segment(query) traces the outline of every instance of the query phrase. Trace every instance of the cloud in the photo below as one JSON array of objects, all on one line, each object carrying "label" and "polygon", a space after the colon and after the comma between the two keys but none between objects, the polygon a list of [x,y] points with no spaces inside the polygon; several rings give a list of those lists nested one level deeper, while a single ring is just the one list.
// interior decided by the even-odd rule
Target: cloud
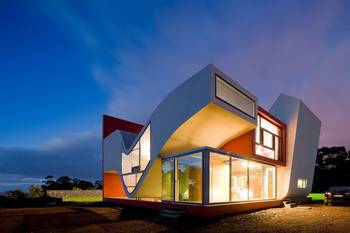
[{"label": "cloud", "polygon": [[0,147],[0,191],[11,184],[19,186],[26,186],[31,183],[40,183],[42,178],[48,175],[52,175],[56,177],[66,175],[74,177],[93,180],[101,178],[102,170],[100,136],[93,133],[85,132],[81,133],[68,133],[65,138],[57,138],[50,140],[42,145],[28,148],[10,147]]},{"label": "cloud", "polygon": [[323,123],[320,145],[345,145],[350,147],[350,135],[345,127],[350,117],[350,111],[347,93],[350,88],[348,67],[350,39],[346,23],[349,19],[347,12],[349,4],[342,1],[328,1],[312,2],[298,1],[292,2],[266,1],[253,4],[248,2],[240,3],[229,1],[224,4],[202,2],[180,2],[154,15],[155,29],[154,34],[140,35],[141,46],[113,49],[115,51],[116,63],[108,67],[95,66],[93,76],[105,86],[110,95],[108,113],[143,123],[161,100],[174,88],[208,63],[212,63],[257,95],[259,104],[268,108],[281,92],[300,98],[319,116]]}]

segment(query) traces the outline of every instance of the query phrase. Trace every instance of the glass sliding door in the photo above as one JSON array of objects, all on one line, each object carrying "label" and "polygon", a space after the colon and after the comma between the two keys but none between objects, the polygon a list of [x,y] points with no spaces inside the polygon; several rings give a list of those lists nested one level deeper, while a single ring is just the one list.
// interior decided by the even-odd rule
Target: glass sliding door
[{"label": "glass sliding door", "polygon": [[263,198],[266,199],[274,199],[275,197],[276,192],[275,183],[275,177],[276,169],[274,166],[264,165],[263,166]]},{"label": "glass sliding door", "polygon": [[226,202],[230,202],[230,157],[221,154],[210,152],[210,170],[209,175],[210,185],[209,189],[210,193],[209,197],[210,197],[209,203]]},{"label": "glass sliding door", "polygon": [[174,159],[170,159],[168,160],[164,160],[162,163],[162,200],[170,200],[168,201],[174,200]]},{"label": "glass sliding door", "polygon": [[263,199],[263,165],[259,163],[249,161],[249,200],[258,200]]},{"label": "glass sliding door", "polygon": [[231,159],[231,201],[244,201],[248,200],[248,161],[246,160],[241,159],[233,157]]},{"label": "glass sliding door", "polygon": [[176,158],[175,157],[176,167],[175,194],[175,201],[184,202],[194,202],[198,203],[202,202],[202,151],[197,153]]}]

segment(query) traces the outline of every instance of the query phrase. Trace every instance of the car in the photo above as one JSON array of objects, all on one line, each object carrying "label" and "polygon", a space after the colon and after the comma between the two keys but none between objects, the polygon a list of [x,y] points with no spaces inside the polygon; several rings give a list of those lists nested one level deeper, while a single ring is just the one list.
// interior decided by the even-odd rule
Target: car
[{"label": "car", "polygon": [[350,187],[344,186],[337,186],[327,189],[329,190],[325,192],[325,196],[324,203],[325,205],[342,204],[350,204]]}]

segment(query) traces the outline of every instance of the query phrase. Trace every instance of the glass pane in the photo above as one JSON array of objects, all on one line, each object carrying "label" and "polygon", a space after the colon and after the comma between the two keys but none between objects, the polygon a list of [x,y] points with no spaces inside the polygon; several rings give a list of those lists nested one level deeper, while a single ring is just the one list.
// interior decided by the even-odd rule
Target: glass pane
[{"label": "glass pane", "polygon": [[132,163],[132,167],[136,167],[139,166],[139,150],[137,149],[132,151],[131,151],[129,155],[130,157],[131,155]]},{"label": "glass pane", "polygon": [[260,155],[271,159],[275,159],[275,154],[274,150],[270,149],[267,148],[260,145],[255,145],[255,153],[258,155]]},{"label": "glass pane", "polygon": [[122,172],[123,174],[127,173],[131,173],[132,164],[131,157],[132,156],[129,156],[123,153],[122,156]]},{"label": "glass pane", "polygon": [[148,125],[148,126],[144,132],[140,140],[141,158],[141,162],[140,167],[141,165],[140,169],[143,170],[145,169],[150,159],[150,125]]},{"label": "glass pane", "polygon": [[136,183],[138,183],[143,173],[137,173],[136,176]]},{"label": "glass pane", "polygon": [[276,170],[274,166],[264,165],[263,166],[263,180],[264,186],[263,190],[264,194],[264,199],[274,199],[275,197],[275,172]]},{"label": "glass pane", "polygon": [[216,96],[222,100],[235,107],[247,114],[255,118],[255,102],[246,96],[238,90],[217,76],[216,79]]},{"label": "glass pane", "polygon": [[263,197],[263,173],[262,164],[257,163],[249,161],[249,199],[251,200],[255,200],[262,199]]},{"label": "glass pane", "polygon": [[263,131],[263,144],[268,147],[271,148],[273,148],[273,135],[270,133],[266,131]]},{"label": "glass pane", "polygon": [[210,153],[210,201],[211,203],[218,202],[229,202],[230,200],[230,157],[216,153]]},{"label": "glass pane", "polygon": [[125,175],[123,176],[124,182],[126,186],[136,186],[136,174],[131,174],[129,175]]},{"label": "glass pane", "polygon": [[176,186],[177,193],[176,197],[176,201],[187,202],[202,202],[202,152],[182,157],[176,158],[177,163]]},{"label": "glass pane", "polygon": [[174,160],[172,159],[170,160],[166,160],[162,162],[162,200],[173,200],[174,194]]},{"label": "glass pane", "polygon": [[279,141],[279,137],[275,136],[275,159],[279,159],[280,145]]},{"label": "glass pane", "polygon": [[232,158],[231,161],[231,200],[234,201],[239,201],[248,200],[248,161],[241,159],[236,158]]},{"label": "glass pane", "polygon": [[261,118],[261,127],[267,130],[276,135],[279,135],[279,128],[275,125],[263,118]]},{"label": "glass pane", "polygon": [[256,143],[260,143],[260,116],[258,116],[257,121],[257,126],[255,130],[255,135],[256,133],[255,137],[255,141]]}]

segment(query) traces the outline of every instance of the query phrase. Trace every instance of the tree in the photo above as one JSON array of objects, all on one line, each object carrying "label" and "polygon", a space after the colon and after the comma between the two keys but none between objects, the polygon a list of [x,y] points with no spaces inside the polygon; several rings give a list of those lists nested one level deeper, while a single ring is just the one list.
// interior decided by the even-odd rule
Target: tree
[{"label": "tree", "polygon": [[94,184],[95,189],[103,189],[103,184],[101,180],[96,180]]},{"label": "tree", "polygon": [[91,182],[83,180],[78,180],[78,182],[74,184],[74,186],[72,187],[83,190],[94,189],[94,185]]},{"label": "tree", "polygon": [[42,187],[34,185],[30,185],[29,188],[28,197],[31,198],[36,198],[45,196],[45,191]]},{"label": "tree", "polygon": [[322,192],[326,190],[331,186],[350,186],[350,154],[343,145],[342,147],[323,147],[318,149],[314,176],[313,189],[314,192]]},{"label": "tree", "polygon": [[20,199],[24,199],[25,198],[25,194],[21,189],[17,189],[17,190],[10,191],[6,191],[5,194],[6,197],[12,199],[16,199],[16,200]]},{"label": "tree", "polygon": [[70,177],[66,176],[63,176],[59,177],[56,181],[56,182],[58,189],[65,190],[72,190],[73,188],[72,179]]}]

